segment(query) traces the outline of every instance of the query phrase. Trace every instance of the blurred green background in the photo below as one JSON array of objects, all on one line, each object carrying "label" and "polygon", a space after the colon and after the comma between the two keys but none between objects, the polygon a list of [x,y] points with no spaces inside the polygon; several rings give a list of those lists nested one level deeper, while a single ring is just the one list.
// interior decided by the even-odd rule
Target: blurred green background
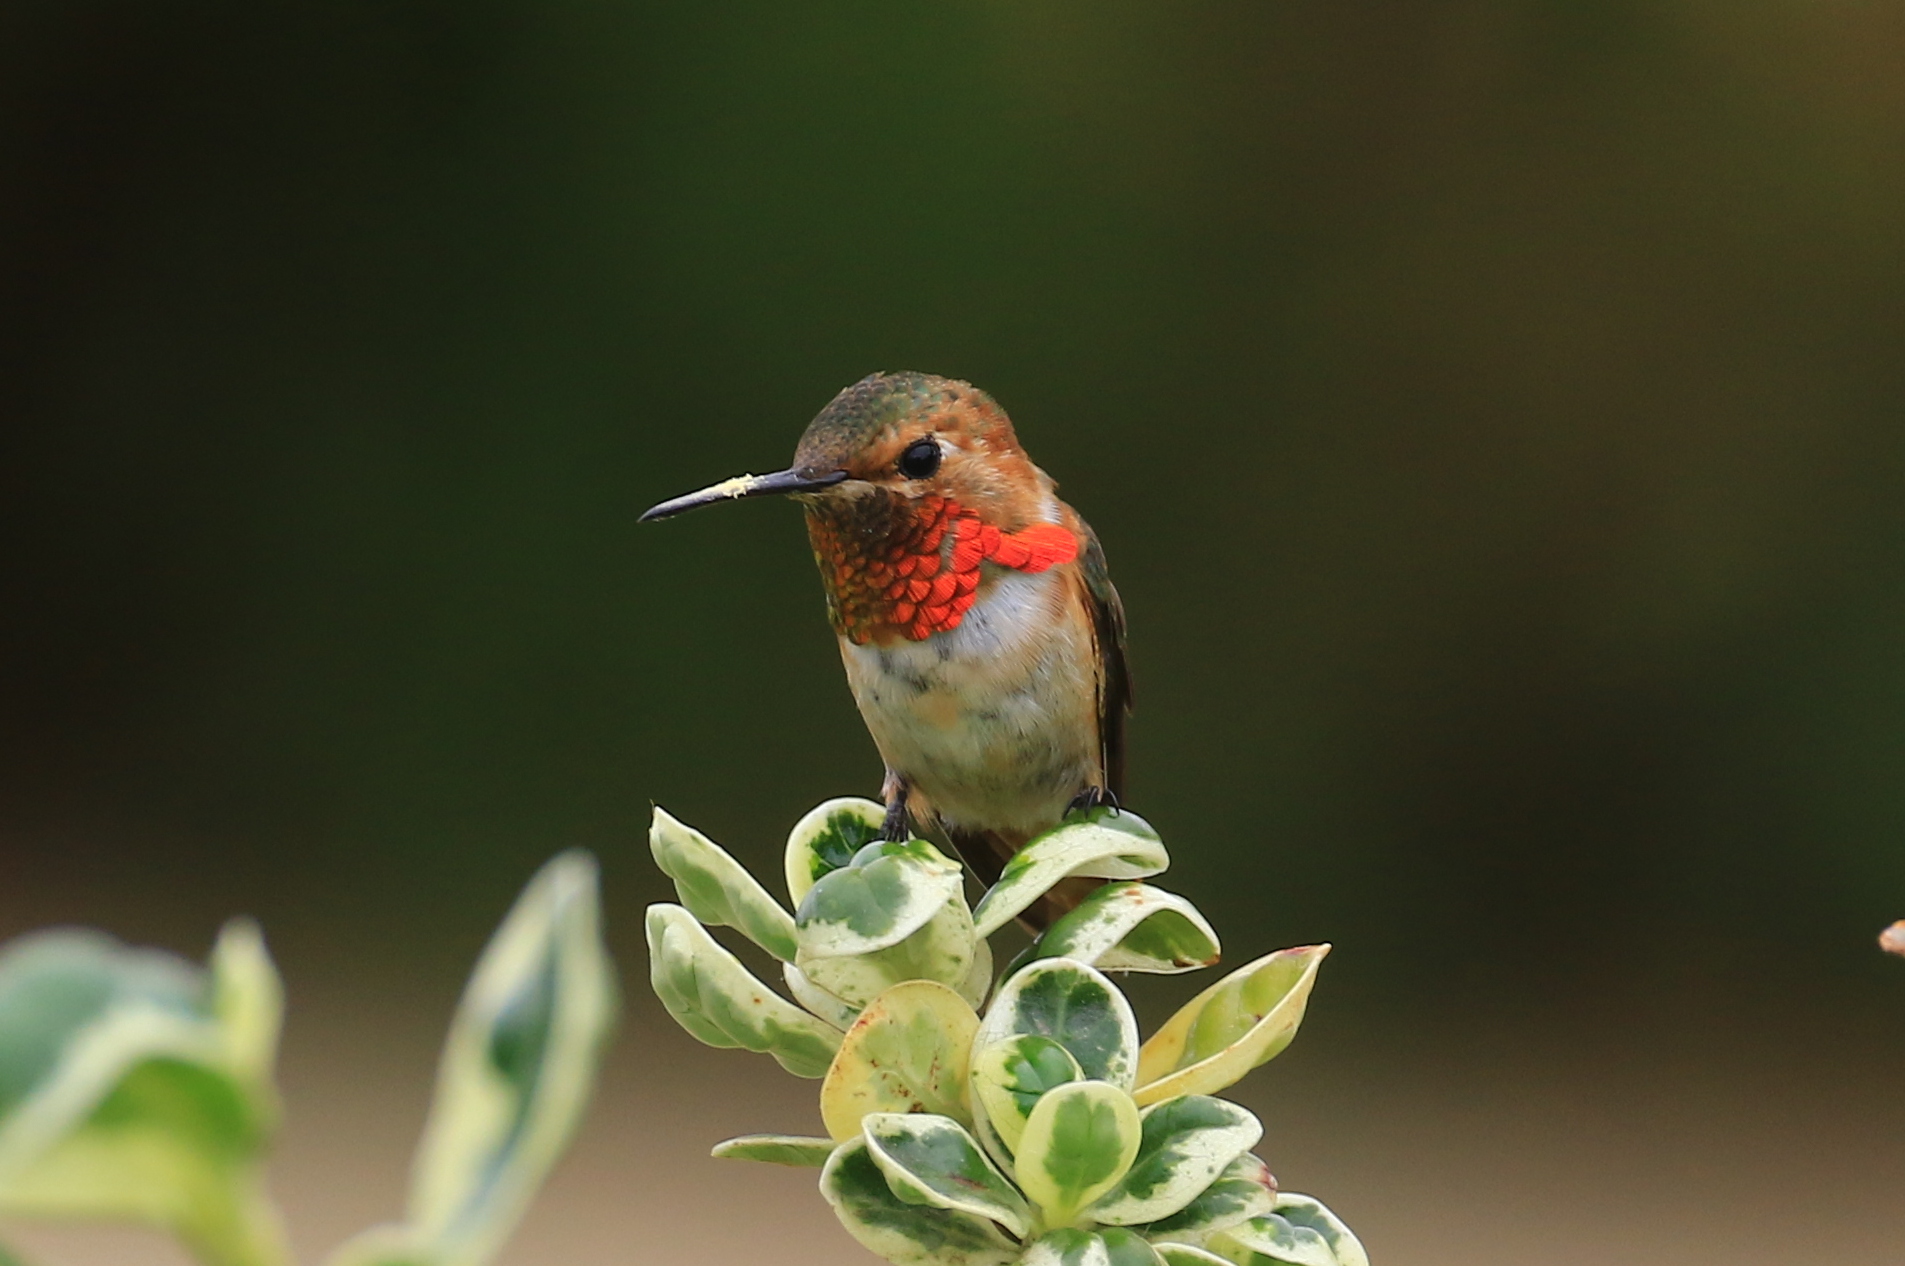
[{"label": "blurred green background", "polygon": [[[716,1107],[778,1094],[779,1128],[810,1127],[764,1062],[701,1054],[643,1000],[639,907],[662,896],[641,844],[648,801],[660,800],[771,875],[785,827],[823,796],[876,790],[880,766],[847,695],[796,511],[756,502],[637,531],[642,507],[728,474],[778,468],[831,393],[873,369],[926,369],[987,387],[1103,539],[1130,612],[1137,693],[1129,800],[1174,848],[1172,877],[1223,929],[1232,960],[1310,939],[1336,942],[1302,1041],[1258,1080],[1273,1169],[1344,1212],[1383,1262],[1894,1262],[1905,1178],[1905,968],[1872,941],[1905,907],[1905,171],[1905,13],[1857,0],[785,4],[10,1],[0,24],[0,935],[67,919],[199,953],[227,912],[265,920],[298,1006],[290,1033],[291,1174],[368,1216],[395,1212],[349,1184],[400,1167],[417,1103],[460,973],[533,865],[570,843],[599,851],[634,1008],[598,1132],[517,1251],[521,1261],[628,1261],[706,1186],[757,1181],[779,1193],[819,1263],[855,1253],[805,1187],[700,1161]],[[669,1251],[739,1262],[770,1232],[757,1223]],[[339,1131],[396,1122],[367,1170]]]}]

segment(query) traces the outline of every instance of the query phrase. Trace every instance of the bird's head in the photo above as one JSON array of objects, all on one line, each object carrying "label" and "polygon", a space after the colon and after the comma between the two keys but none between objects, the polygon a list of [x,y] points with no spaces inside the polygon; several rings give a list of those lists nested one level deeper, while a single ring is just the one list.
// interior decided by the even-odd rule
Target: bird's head
[{"label": "bird's head", "polygon": [[903,502],[950,502],[1009,532],[1048,515],[1053,485],[1021,450],[1008,415],[988,394],[970,384],[919,372],[876,373],[844,389],[807,425],[789,469],[765,475],[743,475],[656,505],[640,516],[644,523],[726,500],[785,493],[820,513],[866,498]]},{"label": "bird's head", "polygon": [[990,396],[967,383],[916,373],[876,373],[843,390],[808,425],[789,469],[767,475],[743,475],[650,508],[641,521],[663,518],[726,500],[787,493],[806,507],[809,535],[827,592],[832,620],[840,635],[857,643],[922,639],[956,629],[992,578],[1004,571],[1039,572],[1074,561],[1082,545],[1063,523],[1054,483],[1021,450],[1007,415]]}]

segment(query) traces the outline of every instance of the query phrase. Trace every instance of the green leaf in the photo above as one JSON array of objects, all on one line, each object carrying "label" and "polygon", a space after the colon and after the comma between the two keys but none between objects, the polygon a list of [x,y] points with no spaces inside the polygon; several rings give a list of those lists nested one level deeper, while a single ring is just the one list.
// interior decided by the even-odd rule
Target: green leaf
[{"label": "green leaf", "polygon": [[1022,1033],[1049,1037],[1066,1047],[1088,1078],[1106,1081],[1129,1091],[1137,1073],[1138,1032],[1136,1019],[1126,998],[1107,977],[1089,966],[1066,959],[1053,958],[1033,962],[1006,979],[985,1018],[978,1043],[982,1048]]},{"label": "green leaf", "polygon": [[1145,1043],[1138,1062],[1136,1095],[1141,1103],[1153,1103],[1182,1094],[1209,1094],[1223,1089],[1286,1049],[1300,1025],[1320,964],[1331,948],[1326,944],[1278,951],[1246,965],[1198,994]]},{"label": "green leaf", "polygon": [[951,989],[930,981],[908,981],[891,987],[872,1001],[847,1033],[825,1076],[820,1095],[821,1116],[833,1138],[844,1140],[860,1133],[862,1119],[869,1113],[916,1111],[941,1114],[969,1126],[973,1120],[967,1097],[969,1057],[980,1021],[969,1005]]},{"label": "green leaf", "polygon": [[1151,1244],[1164,1266],[1235,1266],[1232,1262],[1203,1248],[1180,1242],[1158,1241]]},{"label": "green leaf", "polygon": [[1162,1261],[1152,1245],[1130,1232],[1116,1228],[1107,1228],[1095,1233],[1073,1228],[1060,1228],[1046,1234],[1029,1246],[1020,1266],[1161,1266]]},{"label": "green leaf", "polygon": [[649,839],[653,856],[660,869],[672,878],[681,902],[703,925],[733,927],[775,957],[785,962],[794,960],[797,946],[793,919],[737,860],[702,834],[655,805]]},{"label": "green leaf", "polygon": [[1103,885],[1051,926],[1035,943],[1031,958],[1064,957],[1091,964],[1104,971],[1130,971],[1167,974],[1191,971],[1217,962],[1220,949],[1215,931],[1188,900],[1138,881]]},{"label": "green leaf", "polygon": [[897,1266],[1009,1266],[1020,1259],[1020,1248],[989,1219],[926,1204],[910,1204],[894,1194],[863,1138],[852,1139],[837,1148],[822,1171],[819,1187],[847,1231],[870,1252]]},{"label": "green leaf", "polygon": [[1275,1211],[1229,1228],[1212,1238],[1210,1247],[1223,1253],[1237,1248],[1255,1256],[1233,1258],[1253,1266],[1263,1262],[1283,1263],[1287,1266],[1368,1266],[1369,1257],[1358,1239],[1340,1219],[1313,1197],[1285,1192],[1278,1197]]},{"label": "green leaf", "polygon": [[846,867],[863,847],[880,840],[886,811],[879,803],[854,796],[828,800],[803,816],[790,833],[785,852],[785,873],[791,902],[798,907],[816,881],[835,870]]},{"label": "green leaf", "polygon": [[1063,823],[1028,842],[1006,866],[1000,878],[975,909],[973,919],[981,937],[987,937],[1023,911],[1064,878],[1074,876],[1113,879],[1140,879],[1160,873],[1169,866],[1168,854],[1158,836],[1143,819],[1127,811],[1100,807],[1069,815]]},{"label": "green leaf", "polygon": [[1140,1147],[1141,1124],[1137,1107],[1126,1090],[1102,1081],[1079,1081],[1060,1086],[1041,1096],[1028,1118],[1014,1159],[1018,1187],[1041,1208],[1047,1226],[1070,1226],[1085,1207],[1116,1185],[1128,1170]]},{"label": "green leaf", "polygon": [[1058,1086],[1086,1079],[1083,1070],[1065,1047],[1049,1037],[1023,1034],[981,1048],[973,1059],[971,1081],[976,1116],[992,1129],[1004,1149],[1006,1162],[1017,1151],[1026,1123],[1039,1098]]},{"label": "green leaf", "polygon": [[921,1113],[875,1113],[864,1118],[863,1131],[870,1154],[886,1177],[890,1191],[908,1204],[927,1205],[987,1218],[1000,1224],[1015,1236],[1024,1237],[1031,1220],[1031,1209],[1010,1182],[992,1164],[971,1134],[951,1117]]},{"label": "green leaf", "polygon": [[793,1167],[822,1167],[837,1145],[831,1138],[769,1134],[755,1134],[728,1139],[716,1145],[711,1152],[712,1157],[747,1160]]},{"label": "green leaf", "polygon": [[671,1015],[693,1036],[710,1046],[770,1053],[788,1072],[812,1079],[823,1076],[841,1042],[841,1032],[780,998],[715,941],[685,909],[669,902],[649,906],[646,922],[653,989]]},{"label": "green leaf", "polygon": [[1108,1266],[1161,1266],[1161,1260],[1151,1245],[1140,1236],[1130,1231],[1114,1227],[1100,1228],[1097,1235],[1105,1246]]},{"label": "green leaf", "polygon": [[895,945],[926,924],[954,898],[963,902],[961,867],[924,840],[900,842],[877,841],[862,848],[848,866],[831,871],[816,881],[801,900],[795,918],[802,962],[811,959],[867,954]]},{"label": "green leaf", "polygon": [[1252,1218],[1274,1212],[1277,1195],[1276,1183],[1263,1161],[1253,1154],[1246,1153],[1232,1161],[1218,1177],[1188,1204],[1176,1212],[1138,1229],[1155,1242],[1166,1240],[1201,1245],[1214,1233]]},{"label": "green leaf", "polygon": [[24,1217],[131,1220],[168,1228],[212,1266],[273,1266],[288,1259],[282,1230],[261,1182],[260,1155],[278,1114],[271,1079],[280,1012],[278,980],[253,924],[234,920],[222,933],[208,972],[169,955],[129,949],[101,933],[55,932],[23,937],[0,952],[0,1213]]},{"label": "green leaf", "polygon": [[555,857],[533,877],[485,948],[464,991],[440,1060],[434,1098],[413,1167],[406,1219],[400,1226],[375,1229],[340,1248],[332,1264],[400,1261],[445,1266],[480,1266],[499,1251],[580,1123],[617,1012],[614,970],[601,939],[596,865],[588,854],[572,850]]},{"label": "green leaf", "polygon": [[1142,1115],[1142,1140],[1137,1157],[1118,1186],[1099,1199],[1090,1212],[1093,1219],[1102,1223],[1125,1226],[1156,1221],[1182,1210],[1262,1137],[1262,1127],[1255,1116],[1237,1104],[1212,1097],[1191,1095],[1170,1099],[1146,1109]]}]

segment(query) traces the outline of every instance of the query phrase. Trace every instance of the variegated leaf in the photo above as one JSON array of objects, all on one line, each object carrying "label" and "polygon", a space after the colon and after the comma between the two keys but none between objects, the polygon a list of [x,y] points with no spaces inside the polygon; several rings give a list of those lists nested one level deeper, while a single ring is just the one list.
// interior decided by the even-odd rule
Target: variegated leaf
[{"label": "variegated leaf", "polygon": [[785,850],[784,865],[790,900],[797,908],[817,880],[848,865],[861,848],[880,839],[886,810],[878,802],[856,797],[843,797],[825,801],[802,817],[792,829]]},{"label": "variegated leaf", "polygon": [[1118,1228],[1106,1228],[1093,1232],[1072,1228],[1061,1228],[1046,1234],[1030,1245],[1021,1261],[1021,1266],[1161,1266],[1162,1261],[1154,1247],[1135,1234]]},{"label": "variegated leaf", "polygon": [[988,941],[975,933],[973,961],[965,979],[957,988],[962,997],[977,1010],[982,1007],[993,983],[994,969],[994,957]]},{"label": "variegated leaf", "polygon": [[1068,1050],[1088,1078],[1103,1080],[1128,1090],[1133,1086],[1137,1071],[1138,1031],[1135,1015],[1123,993],[1103,974],[1084,964],[1061,958],[1038,960],[1008,976],[988,1010],[979,1041],[982,1048],[1022,1033],[1050,1037]]},{"label": "variegated leaf", "polygon": [[1221,949],[1214,929],[1187,899],[1147,884],[1136,881],[1103,885],[1051,926],[1034,945],[1032,958],[1065,957],[1090,964],[1104,971],[1129,971],[1166,974],[1186,972],[1216,963]]},{"label": "variegated leaf", "polygon": [[1288,1266],[1368,1266],[1369,1257],[1358,1239],[1340,1219],[1313,1197],[1287,1192],[1278,1197],[1275,1211],[1229,1228],[1212,1238],[1209,1246],[1222,1253],[1238,1248],[1256,1256],[1234,1258],[1254,1266],[1264,1261]]},{"label": "variegated leaf", "polygon": [[863,1119],[863,1133],[871,1155],[886,1177],[890,1190],[908,1204],[922,1204],[988,1218],[1020,1238],[1026,1234],[1032,1214],[1023,1197],[993,1165],[970,1133],[951,1117],[925,1113],[875,1113]]},{"label": "variegated leaf", "polygon": [[1232,1161],[1221,1174],[1192,1201],[1176,1212],[1139,1228],[1148,1238],[1201,1245],[1214,1233],[1249,1219],[1274,1211],[1277,1193],[1275,1180],[1262,1160],[1253,1154],[1246,1153]]},{"label": "variegated leaf", "polygon": [[653,989],[671,1015],[693,1036],[710,1046],[770,1053],[791,1074],[810,1078],[823,1077],[843,1037],[840,1032],[778,996],[755,977],[683,908],[669,902],[649,906],[646,923]]},{"label": "variegated leaf", "polygon": [[1127,1091],[1103,1081],[1081,1081],[1059,1086],[1041,1097],[1028,1118],[1015,1157],[1015,1173],[1020,1189],[1040,1207],[1048,1226],[1070,1226],[1084,1208],[1116,1185],[1129,1169],[1141,1143],[1141,1124],[1138,1110]]},{"label": "variegated leaf", "polygon": [[1066,1048],[1052,1038],[1031,1034],[1022,1034],[979,1048],[973,1058],[971,1081],[976,1116],[995,1133],[1006,1154],[1007,1164],[1018,1148],[1026,1122],[1040,1097],[1061,1085],[1086,1079],[1083,1070]]},{"label": "variegated leaf", "polygon": [[1028,842],[1006,866],[999,880],[985,895],[973,914],[981,937],[990,936],[1067,876],[1138,880],[1167,870],[1170,858],[1158,836],[1143,819],[1127,811],[1100,807],[1069,815],[1063,823]]},{"label": "variegated leaf", "polygon": [[973,1119],[968,1100],[969,1058],[980,1021],[969,1005],[951,989],[930,981],[908,981],[891,987],[873,1000],[849,1029],[827,1072],[819,1095],[822,1118],[833,1138],[844,1140],[861,1133],[861,1120],[869,1113],[920,1111],[945,1115],[969,1127]]},{"label": "variegated leaf", "polygon": [[1126,1226],[1156,1221],[1182,1209],[1215,1181],[1222,1172],[1261,1138],[1262,1128],[1255,1116],[1237,1104],[1206,1096],[1189,1094],[1148,1107],[1142,1114],[1142,1140],[1138,1155],[1122,1181],[1095,1204],[1090,1214],[1097,1222]]},{"label": "variegated leaf", "polygon": [[847,866],[825,874],[803,895],[795,916],[802,963],[811,959],[868,954],[898,944],[941,912],[950,900],[963,901],[961,867],[923,839],[900,842],[877,841],[862,848]]},{"label": "variegated leaf", "polygon": [[1236,1266],[1230,1260],[1219,1256],[1201,1247],[1180,1242],[1158,1241],[1151,1244],[1164,1266]]},{"label": "variegated leaf", "polygon": [[782,961],[792,961],[797,948],[793,919],[735,858],[696,830],[655,805],[649,837],[654,861],[672,879],[682,905],[704,925],[732,927]]},{"label": "variegated leaf", "polygon": [[715,1145],[711,1152],[712,1157],[739,1159],[796,1167],[822,1167],[837,1145],[831,1138],[769,1134],[756,1134],[732,1138]]},{"label": "variegated leaf", "polygon": [[784,982],[795,1001],[808,1011],[833,1027],[844,1032],[857,1018],[862,1009],[812,983],[791,961],[782,965]]},{"label": "variegated leaf", "polygon": [[868,1250],[895,1266],[1011,1266],[1020,1259],[1020,1247],[989,1219],[931,1205],[909,1204],[894,1194],[863,1138],[854,1138],[836,1149],[823,1169],[819,1187],[847,1231]]},{"label": "variegated leaf", "polygon": [[1141,1103],[1152,1103],[1183,1094],[1210,1094],[1225,1088],[1287,1047],[1299,1027],[1319,966],[1331,947],[1322,945],[1276,951],[1237,970],[1202,992],[1182,1008],[1144,1044],[1138,1066],[1136,1095]]},{"label": "variegated leaf", "polygon": [[824,957],[810,955],[804,947],[795,962],[810,982],[853,1007],[862,1006],[891,985],[910,980],[929,980],[957,988],[969,985],[982,942],[974,935],[970,915],[962,895],[956,895],[943,904],[937,914],[896,944],[878,950]]}]

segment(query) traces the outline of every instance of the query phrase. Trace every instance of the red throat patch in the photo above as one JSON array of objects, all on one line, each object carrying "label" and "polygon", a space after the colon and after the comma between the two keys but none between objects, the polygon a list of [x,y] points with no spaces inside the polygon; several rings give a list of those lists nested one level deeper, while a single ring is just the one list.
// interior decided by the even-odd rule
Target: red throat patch
[{"label": "red throat patch", "polygon": [[808,518],[811,541],[829,594],[830,610],[839,633],[864,646],[885,628],[915,641],[957,628],[976,599],[984,562],[1033,574],[1075,560],[1080,549],[1077,537],[1062,525],[1041,522],[1011,534],[982,522],[977,513],[945,498],[932,496],[892,503],[881,497],[847,518],[810,512]]}]

